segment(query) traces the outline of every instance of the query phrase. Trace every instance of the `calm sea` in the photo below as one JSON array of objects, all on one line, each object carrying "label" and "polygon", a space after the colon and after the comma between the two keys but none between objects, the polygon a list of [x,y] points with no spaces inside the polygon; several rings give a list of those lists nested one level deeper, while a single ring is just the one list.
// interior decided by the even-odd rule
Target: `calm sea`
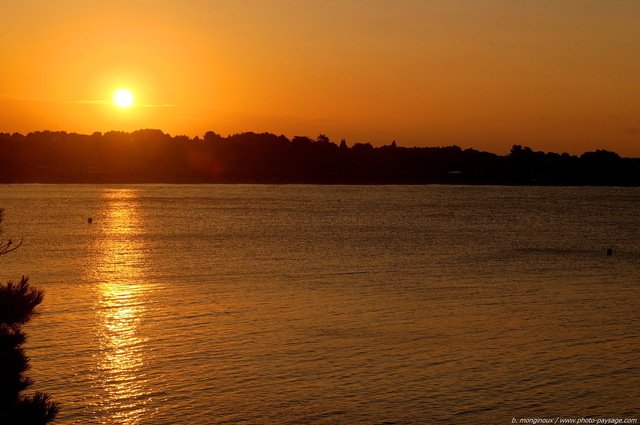
[{"label": "calm sea", "polygon": [[508,424],[515,418],[640,418],[640,219],[640,188],[544,188],[540,187],[176,185],[109,186],[91,185],[0,185],[0,207],[6,208],[2,239],[25,239],[21,249],[0,259],[0,280],[18,280],[24,274],[47,292],[39,314],[26,328],[35,389],[47,392],[64,406],[56,424]]}]

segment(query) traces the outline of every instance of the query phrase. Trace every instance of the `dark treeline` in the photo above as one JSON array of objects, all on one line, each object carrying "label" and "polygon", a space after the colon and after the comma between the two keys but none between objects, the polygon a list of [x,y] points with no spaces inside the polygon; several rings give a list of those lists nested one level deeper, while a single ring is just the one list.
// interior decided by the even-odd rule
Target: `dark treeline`
[{"label": "dark treeline", "polygon": [[635,158],[621,158],[618,154],[604,150],[584,153],[580,156],[532,151],[529,147],[513,146],[510,154],[502,156],[472,149],[462,149],[456,146],[415,148],[400,147],[393,143],[377,148],[368,143],[359,143],[349,146],[344,140],[337,145],[321,134],[315,139],[304,137],[289,138],[266,133],[243,133],[224,137],[209,131],[203,137],[171,136],[159,130],[139,130],[131,133],[121,132],[96,133],[89,135],[61,132],[36,132],[25,135],[0,133],[0,183],[34,182],[47,183],[324,183],[347,184],[428,184],[583,185],[613,185],[640,186],[640,160]]}]

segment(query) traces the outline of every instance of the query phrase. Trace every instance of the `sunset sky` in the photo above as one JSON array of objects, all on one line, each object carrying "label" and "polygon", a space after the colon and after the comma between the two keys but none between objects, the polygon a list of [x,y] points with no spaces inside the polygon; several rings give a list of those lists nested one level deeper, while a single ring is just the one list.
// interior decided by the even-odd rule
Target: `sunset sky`
[{"label": "sunset sky", "polygon": [[[640,0],[135,0],[94,2],[83,0],[0,0],[2,27],[0,34],[0,132],[27,132],[45,129],[84,133],[157,128],[171,134],[202,135],[210,129],[223,135],[248,131],[311,136],[324,133],[334,141],[369,142],[378,146],[395,140],[401,146],[441,146],[454,144],[504,154],[516,143],[539,150],[577,153],[604,148],[628,156],[640,156]],[[122,87],[134,94],[134,105],[124,109],[113,104],[113,94]]]}]

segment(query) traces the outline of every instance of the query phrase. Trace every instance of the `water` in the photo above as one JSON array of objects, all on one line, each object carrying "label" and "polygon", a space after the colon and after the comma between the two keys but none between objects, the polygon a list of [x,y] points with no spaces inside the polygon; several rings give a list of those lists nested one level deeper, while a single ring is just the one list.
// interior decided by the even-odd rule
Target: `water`
[{"label": "water", "polygon": [[509,424],[513,418],[580,417],[639,418],[640,380],[639,296],[640,270],[639,189],[409,186],[302,186],[218,185],[188,186],[0,185],[0,206],[6,209],[3,238],[25,239],[21,249],[0,259],[0,280],[17,280],[24,274],[47,292],[39,314],[27,327],[34,389],[45,391],[63,405],[57,424]]}]

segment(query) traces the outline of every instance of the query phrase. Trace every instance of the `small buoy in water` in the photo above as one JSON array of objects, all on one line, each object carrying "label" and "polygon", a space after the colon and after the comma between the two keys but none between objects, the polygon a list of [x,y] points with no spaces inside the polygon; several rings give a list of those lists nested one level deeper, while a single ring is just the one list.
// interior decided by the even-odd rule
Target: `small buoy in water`
[{"label": "small buoy in water", "polygon": [[611,256],[613,252],[612,248],[608,248],[607,251],[607,256]]},{"label": "small buoy in water", "polygon": [[92,224],[93,220],[90,216],[87,220],[88,223],[91,224]]}]

